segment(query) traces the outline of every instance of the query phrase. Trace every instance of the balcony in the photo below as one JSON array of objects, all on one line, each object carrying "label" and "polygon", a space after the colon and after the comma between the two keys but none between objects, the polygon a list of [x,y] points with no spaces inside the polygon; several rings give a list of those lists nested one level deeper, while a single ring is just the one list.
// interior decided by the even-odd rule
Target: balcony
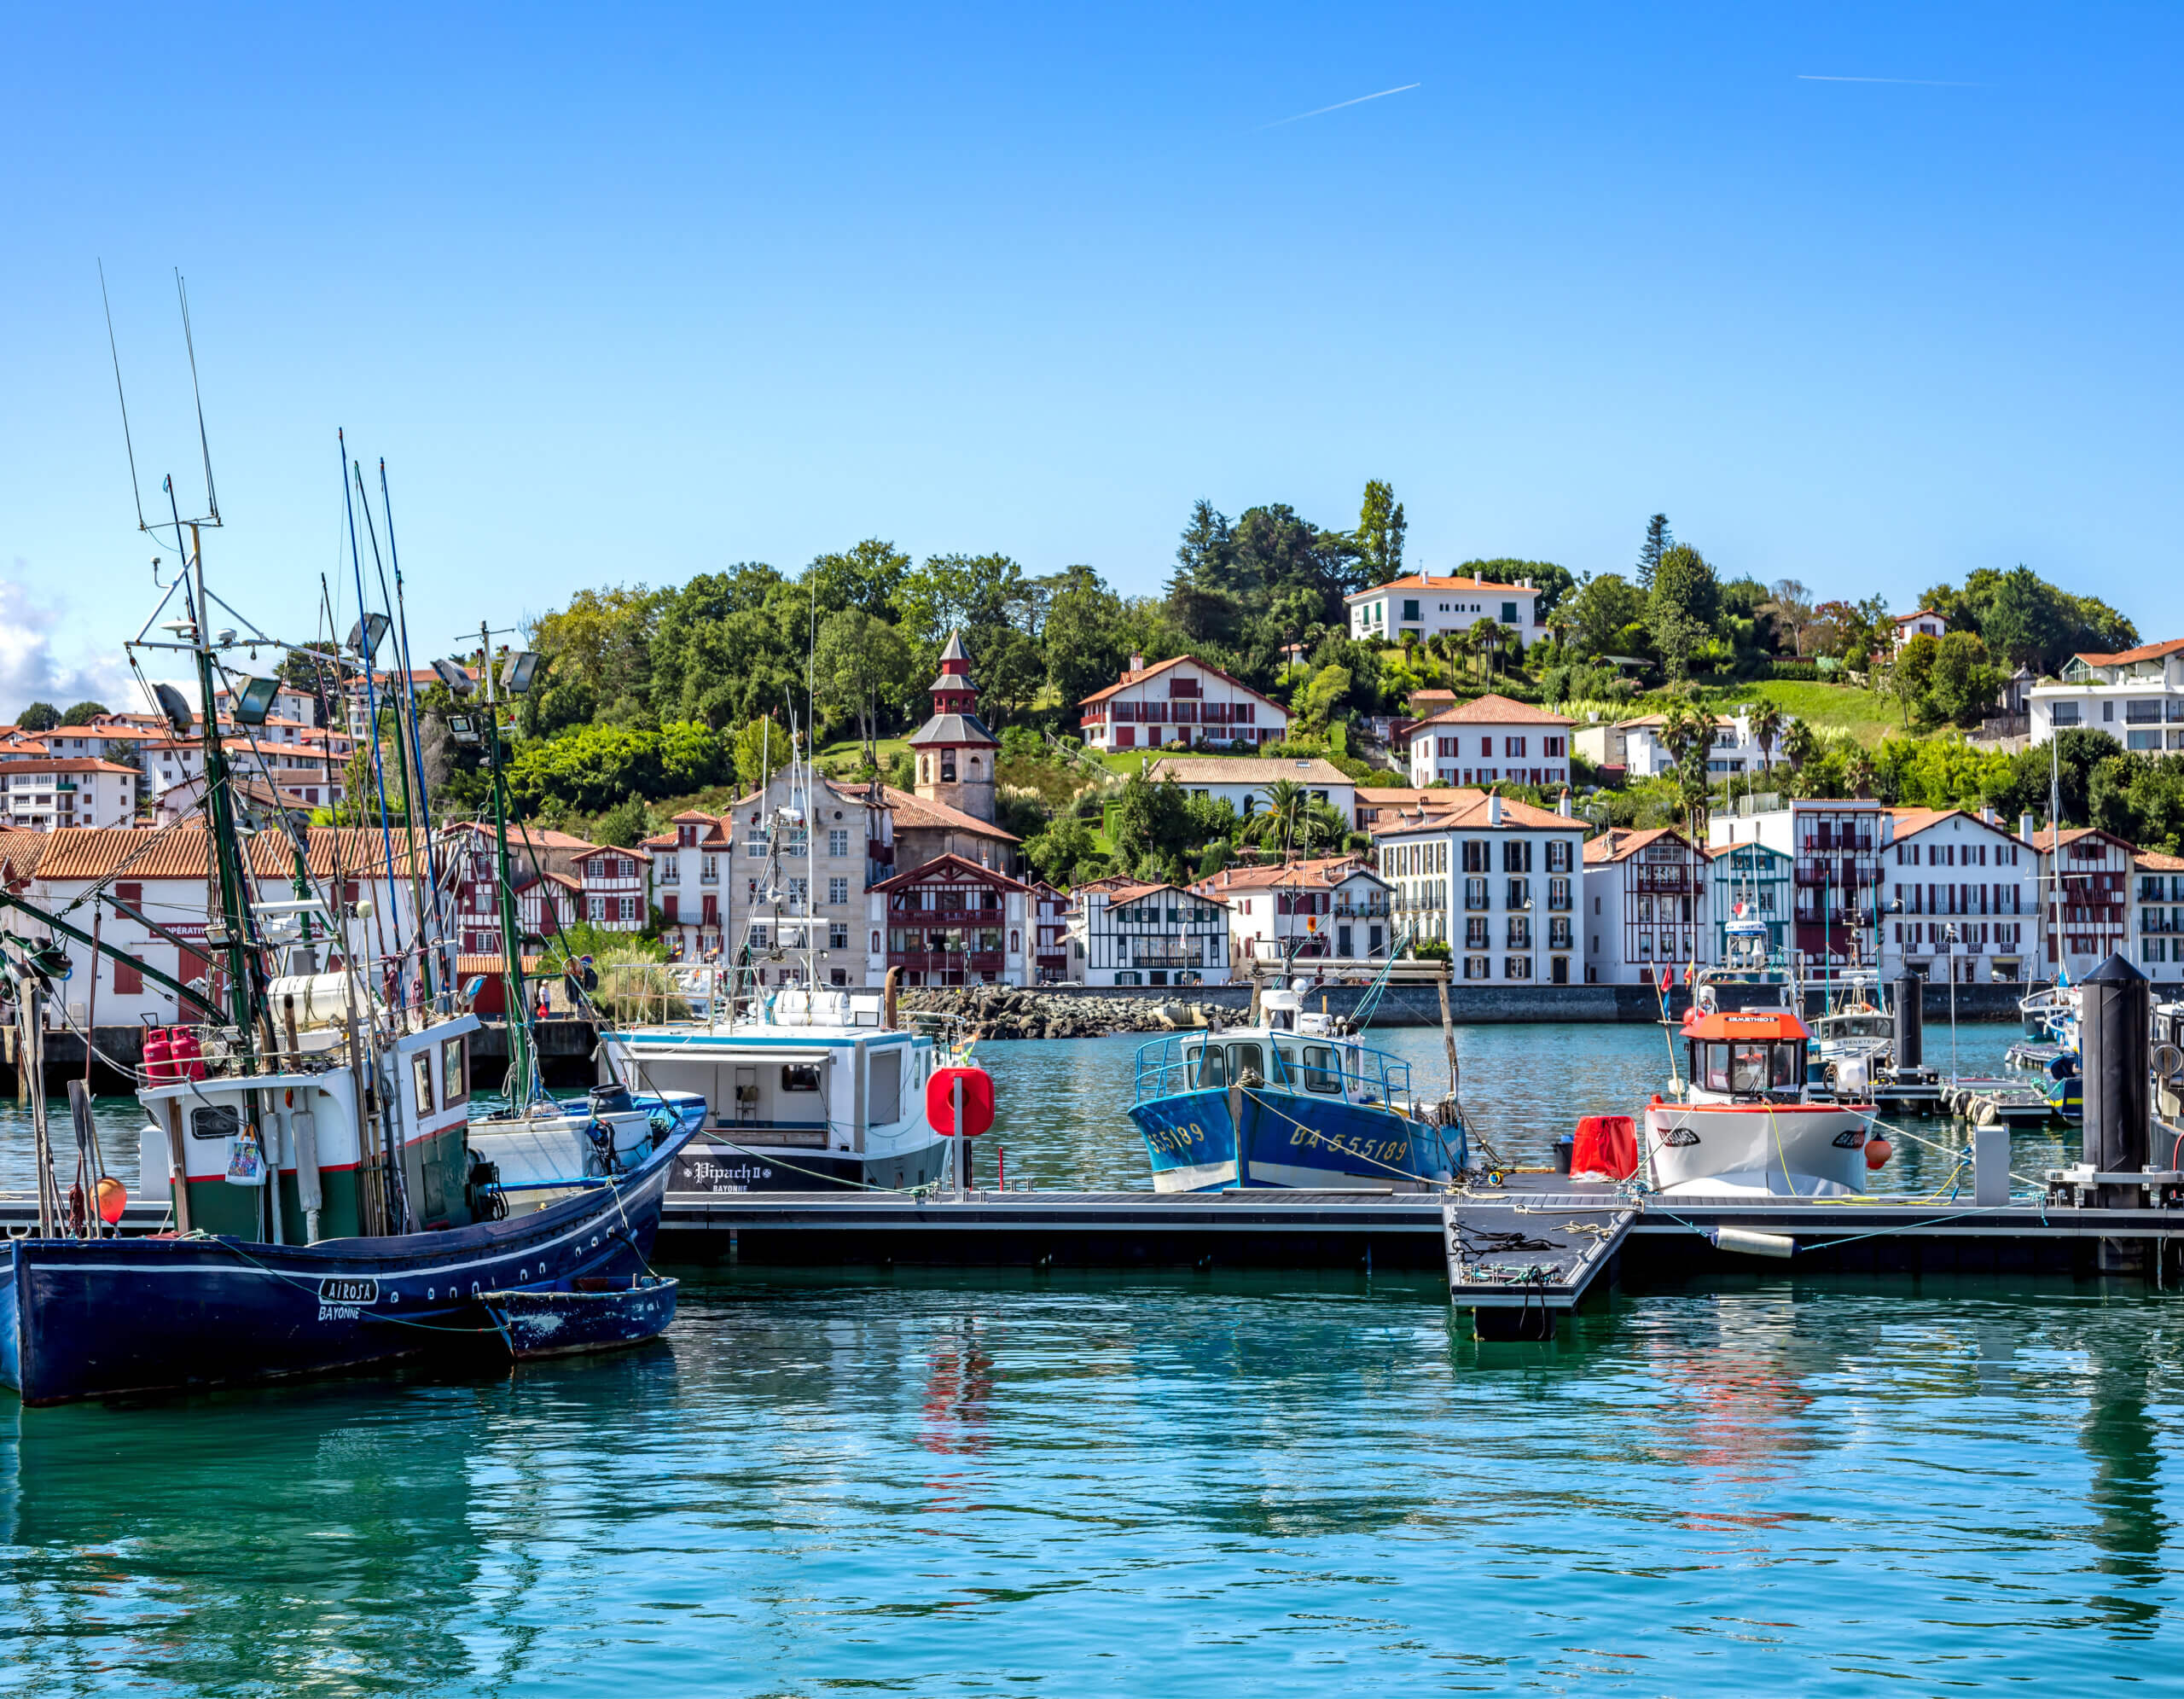
[{"label": "balcony", "polygon": [[1196,968],[1204,964],[1200,951],[1185,946],[1172,944],[1165,945],[1153,940],[1136,940],[1131,942],[1129,966],[1138,968]]},{"label": "balcony", "polygon": [[1004,965],[1003,953],[998,951],[967,952],[929,951],[890,951],[887,964],[909,971],[942,972],[999,973]]}]

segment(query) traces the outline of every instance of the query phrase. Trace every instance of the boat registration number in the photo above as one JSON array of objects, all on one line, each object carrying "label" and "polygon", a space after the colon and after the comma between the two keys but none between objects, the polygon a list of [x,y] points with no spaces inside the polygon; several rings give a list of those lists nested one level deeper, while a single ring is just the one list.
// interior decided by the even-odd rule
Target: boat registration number
[{"label": "boat registration number", "polygon": [[1181,1155],[1188,1152],[1193,1145],[1206,1143],[1206,1135],[1200,1126],[1195,1121],[1172,1126],[1156,1126],[1145,1129],[1144,1137],[1151,1149],[1170,1155]]},{"label": "boat registration number", "polygon": [[318,1295],[321,1305],[351,1306],[375,1304],[380,1293],[376,1278],[327,1277],[320,1281]]}]

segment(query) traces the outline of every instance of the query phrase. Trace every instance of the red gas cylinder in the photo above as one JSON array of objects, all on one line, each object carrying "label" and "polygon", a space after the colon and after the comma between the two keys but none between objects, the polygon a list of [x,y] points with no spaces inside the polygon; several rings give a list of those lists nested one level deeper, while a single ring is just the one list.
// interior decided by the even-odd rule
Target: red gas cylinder
[{"label": "red gas cylinder", "polygon": [[193,1028],[179,1027],[171,1030],[170,1039],[170,1054],[175,1065],[174,1077],[195,1081],[205,1079],[206,1074],[200,1042]]},{"label": "red gas cylinder", "polygon": [[170,1059],[171,1052],[167,1029],[154,1027],[148,1030],[143,1046],[142,1055],[144,1076],[150,1082],[163,1082],[174,1077]]}]

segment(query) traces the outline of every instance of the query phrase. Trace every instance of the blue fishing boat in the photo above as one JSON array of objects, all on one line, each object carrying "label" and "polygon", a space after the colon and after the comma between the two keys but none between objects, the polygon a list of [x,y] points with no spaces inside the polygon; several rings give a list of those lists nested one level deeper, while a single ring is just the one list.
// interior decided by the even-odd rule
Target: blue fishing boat
[{"label": "blue fishing boat", "polygon": [[1449,1183],[1469,1164],[1465,1126],[1455,1095],[1428,1103],[1413,1097],[1409,1064],[1338,1030],[1328,1016],[1304,1012],[1293,990],[1263,992],[1262,1021],[1223,1031],[1178,1034],[1139,1050],[1131,1118],[1144,1137],[1157,1191],[1188,1191],[1252,1188],[1394,1191],[1420,1190]]},{"label": "blue fishing boat", "polygon": [[483,1294],[481,1303],[512,1355],[519,1360],[607,1350],[646,1342],[659,1336],[674,1320],[679,1283],[671,1278],[644,1273],[633,1277],[579,1276],[561,1280],[548,1289],[530,1288]]}]

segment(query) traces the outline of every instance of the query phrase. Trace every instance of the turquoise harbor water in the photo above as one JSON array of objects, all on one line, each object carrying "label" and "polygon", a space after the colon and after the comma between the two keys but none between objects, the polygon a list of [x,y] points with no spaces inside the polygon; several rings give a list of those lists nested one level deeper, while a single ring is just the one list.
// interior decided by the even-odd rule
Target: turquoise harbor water
[{"label": "turquoise harbor water", "polygon": [[[1547,1346],[1478,1346],[1430,1282],[1340,1274],[1113,1278],[777,1272],[732,1266],[689,1277],[671,1340],[635,1354],[461,1382],[414,1374],[117,1410],[0,1411],[0,1690],[47,1693],[738,1694],[1943,1693],[2177,1684],[2180,1344],[2169,1297],[2124,1286],[1809,1285],[1770,1271],[1699,1289],[1620,1294]],[[1011,1167],[1048,1183],[1141,1184],[1142,1161],[1112,1106],[1131,1044],[990,1045]],[[1464,1035],[1467,1095],[1529,1156],[1596,1095],[1658,1079],[1659,1035],[1640,1029],[1495,1028]],[[1401,1045],[1438,1057],[1438,1034],[1397,1034]]]}]

